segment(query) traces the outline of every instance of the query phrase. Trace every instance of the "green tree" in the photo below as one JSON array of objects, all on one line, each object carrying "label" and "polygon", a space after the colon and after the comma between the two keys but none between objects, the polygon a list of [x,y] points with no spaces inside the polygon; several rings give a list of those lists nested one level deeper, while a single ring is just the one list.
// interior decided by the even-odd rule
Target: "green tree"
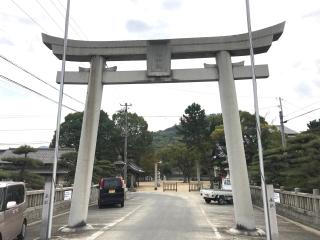
[{"label": "green tree", "polygon": [[308,128],[308,132],[311,132],[316,134],[320,134],[320,119],[316,120],[316,119],[311,121],[307,124]]},{"label": "green tree", "polygon": [[[160,159],[157,153],[152,149],[150,149],[141,156],[140,161],[139,163],[141,167],[143,167],[144,172],[145,170],[145,175],[148,175],[153,176],[154,174],[154,165],[157,161],[158,163]],[[164,172],[164,170],[163,166],[164,162],[162,162],[161,166],[160,164],[161,173],[168,175],[166,168]]]},{"label": "green tree", "polygon": [[[246,158],[247,164],[249,164],[253,161],[253,157],[258,153],[258,144],[256,128],[256,120],[255,115],[245,111],[239,111],[242,130],[243,140]],[[279,139],[276,143],[274,137],[276,133],[280,133],[273,127],[269,126],[265,119],[262,117],[260,117],[261,135],[262,146],[264,150],[265,149],[269,148],[271,145],[278,144],[280,145],[280,134]]]},{"label": "green tree", "polygon": [[112,161],[108,160],[101,159],[101,160],[96,159],[95,162],[93,170],[92,182],[97,183],[103,177],[110,176],[114,176],[117,174],[115,166]]},{"label": "green tree", "polygon": [[[95,160],[93,176],[94,181],[101,177],[115,174],[113,162],[117,160],[119,155],[123,156],[124,140],[124,122],[125,120],[123,110],[113,115],[113,120],[109,119],[108,114],[101,110],[100,115],[95,156]],[[134,158],[138,164],[140,159],[147,151],[151,147],[152,138],[151,133],[147,131],[148,126],[144,119],[136,114],[130,113],[128,115],[128,150],[129,156]],[[79,147],[82,124],[83,112],[79,113],[73,113],[65,117],[65,122],[61,123],[60,147],[73,148],[77,151]],[[67,180],[72,182],[74,177],[77,157],[77,153],[69,153],[63,156],[58,166],[69,169]],[[55,144],[55,134],[50,146],[53,147]]]},{"label": "green tree", "polygon": [[192,147],[201,148],[201,146],[208,138],[210,134],[209,129],[209,123],[205,113],[205,110],[200,108],[202,107],[199,104],[193,103],[185,109],[185,113],[180,119],[180,127],[178,127],[178,134],[182,135],[182,141],[190,148]]},{"label": "green tree", "polygon": [[[99,122],[97,138],[95,156],[95,161],[93,173],[93,181],[95,181],[101,177],[110,176],[114,169],[113,163],[117,158],[118,154],[117,149],[117,138],[118,134],[116,129],[112,120],[110,120],[107,113],[103,111],[100,111],[100,115]],[[67,170],[68,172],[66,179],[69,184],[73,184],[77,159],[77,152],[79,148],[81,132],[83,117],[83,112],[78,112],[76,113],[70,114],[65,117],[65,122],[61,123],[60,134],[60,147],[65,148],[72,148],[76,150],[76,152],[70,152],[62,155],[61,159],[58,163],[58,166]],[[54,134],[50,147],[52,147],[55,145],[55,136]]]},{"label": "green tree", "polygon": [[199,159],[199,155],[198,152],[193,149],[188,149],[186,145],[181,143],[177,143],[177,144],[168,145],[168,146],[160,150],[158,154],[160,159],[162,160],[162,165],[168,165],[172,167],[173,168],[177,168],[181,171],[184,178],[184,182],[190,182],[194,168],[194,164],[197,159]]},{"label": "green tree", "polygon": [[205,111],[199,104],[193,103],[186,108],[185,113],[180,119],[180,127],[178,127],[178,134],[182,135],[182,140],[186,145],[189,151],[195,153],[200,157],[196,161],[197,172],[200,172],[200,168],[199,164],[201,160],[204,161],[207,159],[207,152],[206,146],[209,139],[210,133],[210,128],[208,120],[206,116]]},{"label": "green tree", "polygon": [[12,178],[17,181],[25,181],[27,185],[27,187],[35,189],[42,188],[43,186],[44,181],[42,177],[40,175],[32,173],[28,170],[37,168],[43,165],[43,164],[40,160],[31,158],[28,157],[28,154],[32,152],[36,152],[36,149],[32,148],[32,147],[27,145],[23,145],[14,150],[13,153],[19,155],[23,155],[23,157],[9,157],[1,159],[4,161],[10,162],[12,166],[11,167],[9,166],[7,170],[11,171],[10,172],[10,178]]},{"label": "green tree", "polygon": [[70,185],[73,183],[75,174],[77,158],[77,152],[65,152],[67,153],[62,154],[59,161],[58,162],[58,169],[63,169],[67,171],[68,172],[65,177],[65,180],[69,186]]},{"label": "green tree", "polygon": [[[148,130],[148,125],[146,121],[145,121],[143,117],[139,116],[135,113],[131,113],[127,113],[128,121],[128,147],[127,149],[129,158],[133,158],[136,163],[140,165],[140,160],[144,154],[150,150],[152,142],[152,134]],[[112,118],[115,125],[117,135],[115,139],[116,150],[123,158],[124,154],[124,148],[125,126],[125,113],[123,109],[113,115]]]},{"label": "green tree", "polygon": [[[79,147],[81,131],[83,115],[83,112],[78,112],[70,114],[69,114],[65,117],[65,121],[60,125],[60,129],[59,146],[62,148],[72,148],[78,151]],[[56,133],[55,133],[51,142],[50,147],[51,148],[55,147]]]},{"label": "green tree", "polygon": [[[95,157],[98,159],[116,159],[117,155],[114,145],[116,136],[115,128],[113,122],[109,118],[107,113],[101,110],[100,113],[96,149]],[[65,121],[61,124],[60,129],[60,137],[59,146],[62,148],[74,148],[77,152],[79,148],[81,132],[83,116],[83,112],[78,112],[67,115],[65,118]],[[55,147],[55,134],[54,135],[50,147]]]},{"label": "green tree", "polygon": [[[320,181],[320,138],[318,135],[307,133],[302,133],[294,137],[288,138],[287,147],[285,151],[280,147],[273,148],[265,151],[264,162],[266,179],[268,183],[272,183],[275,187],[284,186],[288,189],[292,189],[298,187],[305,191],[312,191],[313,188],[318,188]],[[250,167],[250,179],[255,183],[260,184],[258,160],[256,159]]]}]

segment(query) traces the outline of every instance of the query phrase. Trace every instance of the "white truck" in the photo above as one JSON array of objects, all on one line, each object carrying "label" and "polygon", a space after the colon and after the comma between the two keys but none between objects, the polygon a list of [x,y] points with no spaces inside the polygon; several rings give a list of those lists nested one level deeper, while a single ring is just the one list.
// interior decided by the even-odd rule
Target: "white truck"
[{"label": "white truck", "polygon": [[222,179],[222,185],[221,189],[201,189],[200,191],[200,195],[204,198],[205,202],[209,204],[212,201],[219,202],[217,203],[221,205],[227,203],[232,204],[233,202],[232,188],[231,185],[230,178],[227,177],[227,178]]}]

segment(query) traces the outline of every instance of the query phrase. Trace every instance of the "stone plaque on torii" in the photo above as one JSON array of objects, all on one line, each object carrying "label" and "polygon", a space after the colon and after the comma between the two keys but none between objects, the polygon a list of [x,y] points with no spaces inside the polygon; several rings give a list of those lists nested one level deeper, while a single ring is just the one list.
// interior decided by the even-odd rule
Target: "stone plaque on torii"
[{"label": "stone plaque on torii", "polygon": [[[234,210],[236,228],[254,231],[256,227],[253,211],[245,156],[237,100],[234,80],[247,79],[252,78],[251,66],[244,66],[244,62],[232,63],[231,56],[245,56],[250,54],[248,33],[230,36],[155,40],[117,41],[86,41],[68,40],[66,55],[66,61],[91,62],[91,69],[80,68],[78,72],[66,72],[64,84],[88,84],[87,94],[82,126],[71,207],[68,225],[70,227],[78,227],[86,225],[90,190],[101,104],[103,85],[114,84],[122,84],[199,82],[218,81],[219,87],[221,104],[231,182],[233,190]],[[253,43],[254,53],[258,54],[267,52],[273,41],[277,41],[283,32],[285,22],[267,28],[253,32]],[[216,64],[205,64],[204,68],[182,69],[171,69],[171,59],[210,58],[216,58]],[[105,68],[106,61],[126,61],[129,60],[147,60],[147,71],[116,71],[116,68]],[[50,49],[57,58],[62,59],[63,49],[63,39],[42,34],[44,44]],[[267,65],[255,65],[256,78],[267,78],[269,74]],[[60,79],[60,71],[57,75],[58,84]]]}]

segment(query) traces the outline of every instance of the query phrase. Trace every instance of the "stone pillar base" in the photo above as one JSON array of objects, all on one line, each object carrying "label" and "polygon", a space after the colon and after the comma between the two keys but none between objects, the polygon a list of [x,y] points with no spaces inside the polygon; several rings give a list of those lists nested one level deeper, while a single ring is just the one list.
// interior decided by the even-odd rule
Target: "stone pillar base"
[{"label": "stone pillar base", "polygon": [[237,235],[252,236],[263,236],[267,235],[265,233],[262,229],[257,228],[253,230],[243,229],[245,228],[240,229],[235,227],[230,229],[227,232],[233,235]]},{"label": "stone pillar base", "polygon": [[77,233],[91,230],[91,231],[95,228],[89,224],[85,224],[87,225],[84,225],[76,227],[67,227],[69,226],[61,227],[59,230],[59,232],[66,233]]}]

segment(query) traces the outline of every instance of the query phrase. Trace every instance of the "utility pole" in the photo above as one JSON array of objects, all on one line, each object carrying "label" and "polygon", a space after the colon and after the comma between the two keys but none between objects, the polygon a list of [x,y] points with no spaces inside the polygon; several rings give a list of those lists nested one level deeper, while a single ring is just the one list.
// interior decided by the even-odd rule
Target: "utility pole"
[{"label": "utility pole", "polygon": [[132,106],[132,104],[125,103],[124,105],[120,104],[120,105],[125,107],[125,133],[124,150],[124,163],[125,161],[124,170],[124,176],[125,186],[127,186],[127,163],[128,165],[127,156],[127,146],[128,130],[128,116],[127,111],[129,106]]},{"label": "utility pole", "polygon": [[280,110],[279,114],[280,120],[280,130],[281,134],[282,146],[284,150],[286,147],[286,140],[285,136],[284,127],[283,115],[282,100],[280,96],[279,98],[280,106],[279,104]]}]

